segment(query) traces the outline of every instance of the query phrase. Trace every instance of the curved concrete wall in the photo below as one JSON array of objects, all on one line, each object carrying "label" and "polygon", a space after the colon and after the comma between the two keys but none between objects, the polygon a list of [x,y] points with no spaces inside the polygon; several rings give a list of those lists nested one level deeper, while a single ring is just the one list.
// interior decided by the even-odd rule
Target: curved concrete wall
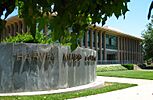
[{"label": "curved concrete wall", "polygon": [[38,44],[25,44],[2,43],[4,44],[0,44],[0,92],[8,92],[29,91],[46,90],[64,88],[82,85],[87,84],[94,81],[96,77],[96,51],[90,49],[84,48],[78,48],[74,51],[72,53],[68,47],[54,45]]}]

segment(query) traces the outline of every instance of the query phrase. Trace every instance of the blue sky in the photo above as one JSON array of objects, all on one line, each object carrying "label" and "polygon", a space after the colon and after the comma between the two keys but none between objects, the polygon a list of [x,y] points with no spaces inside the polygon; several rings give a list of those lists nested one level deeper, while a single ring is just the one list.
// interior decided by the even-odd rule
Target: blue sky
[{"label": "blue sky", "polygon": [[[147,16],[149,8],[150,5],[152,0],[129,0],[132,1],[128,3],[128,7],[130,11],[126,13],[125,19],[124,20],[123,16],[119,17],[119,19],[118,19],[115,17],[114,16],[108,19],[105,25],[105,26],[109,26],[119,30],[121,30],[121,31],[134,36],[141,37],[141,34],[144,29],[146,29],[146,24],[149,23],[150,20],[147,20]],[[8,17],[12,16],[17,15],[17,10],[16,10]],[[152,13],[153,15],[153,12]]]},{"label": "blue sky", "polygon": [[[146,29],[146,24],[147,24],[151,21],[147,19],[148,12],[149,8],[150,5],[152,0],[129,0],[132,1],[128,3],[128,7],[130,11],[126,13],[125,20],[122,15],[117,21],[117,18],[116,17],[112,17],[109,19],[107,21],[105,26],[109,26],[120,30],[126,33],[134,36],[141,37],[141,34],[144,29]],[[153,12],[152,13],[153,15]]]}]

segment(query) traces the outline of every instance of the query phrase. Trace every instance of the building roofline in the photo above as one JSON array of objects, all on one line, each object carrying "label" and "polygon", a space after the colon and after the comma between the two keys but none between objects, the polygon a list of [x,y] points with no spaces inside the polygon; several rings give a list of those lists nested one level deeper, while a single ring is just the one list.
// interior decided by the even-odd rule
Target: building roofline
[{"label": "building roofline", "polygon": [[[116,29],[111,29],[111,28],[104,26],[106,27],[94,26],[96,27],[92,26],[89,26],[89,28],[90,28],[101,31],[101,30],[105,32],[110,32],[108,33],[120,36],[127,37],[135,39],[142,41],[144,39],[140,38],[139,38],[135,36],[130,35],[120,31],[114,30]],[[5,20],[7,21],[6,25],[12,23],[16,22],[17,21],[22,20],[22,18],[19,18],[17,14],[16,16],[13,16]]]},{"label": "building roofline", "polygon": [[13,16],[9,18],[6,19],[6,25],[17,22],[18,21],[23,19],[21,18],[19,18],[18,15],[14,15],[16,16]]},{"label": "building roofline", "polygon": [[[115,30],[108,27],[106,27],[94,26],[96,27],[92,26],[94,29],[99,30],[103,29],[105,33],[106,32],[110,32],[112,34],[120,36],[127,37],[135,39],[142,41],[143,39],[142,38],[138,38],[138,37],[127,34],[126,33]],[[91,26],[90,25],[90,27],[91,27]]]}]

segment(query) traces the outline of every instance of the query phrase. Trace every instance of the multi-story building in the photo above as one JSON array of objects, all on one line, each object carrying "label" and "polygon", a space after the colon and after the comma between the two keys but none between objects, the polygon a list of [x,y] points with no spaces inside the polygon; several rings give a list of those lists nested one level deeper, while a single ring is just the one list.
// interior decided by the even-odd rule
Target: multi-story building
[{"label": "multi-story building", "polygon": [[89,30],[85,33],[84,38],[82,41],[81,46],[87,48],[95,49],[97,52],[97,57],[98,63],[106,64],[111,63],[142,63],[143,61],[142,48],[140,44],[142,40],[142,39],[126,34],[115,30],[107,27],[97,27],[93,29],[95,30],[89,28]]},{"label": "multi-story building", "polygon": [[[129,35],[119,31],[117,31],[108,27],[98,27],[96,26],[95,28],[89,27],[89,30],[85,33],[80,45],[82,47],[93,49],[97,51],[97,62],[100,64],[108,64],[113,63],[111,64],[118,63],[142,63],[143,61],[142,47],[141,47],[140,43],[142,40],[142,39]],[[21,33],[21,34],[26,32],[28,29],[24,22],[21,18],[19,18],[16,16],[15,16],[8,19],[7,20],[6,26],[4,30],[3,29],[3,34],[0,34],[1,40],[11,35],[11,36],[15,36],[16,34],[16,32]]]}]

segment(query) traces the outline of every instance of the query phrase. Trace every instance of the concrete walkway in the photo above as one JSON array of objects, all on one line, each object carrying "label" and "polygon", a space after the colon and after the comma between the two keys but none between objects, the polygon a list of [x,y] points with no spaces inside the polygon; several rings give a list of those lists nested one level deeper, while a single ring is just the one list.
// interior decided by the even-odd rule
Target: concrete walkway
[{"label": "concrete walkway", "polygon": [[102,80],[109,82],[114,82],[127,83],[131,83],[138,84],[138,86],[128,88],[120,90],[110,92],[106,93],[100,94],[84,97],[76,98],[72,100],[95,100],[93,99],[100,100],[153,100],[153,80],[149,80],[137,79],[124,78],[108,77],[100,77],[102,76],[98,77],[99,78]]},{"label": "concrete walkway", "polygon": [[98,86],[102,86],[104,82],[114,82],[127,83],[131,83],[138,84],[138,86],[128,88],[120,90],[110,92],[106,93],[100,94],[84,97],[76,98],[71,100],[95,100],[93,99],[100,100],[153,100],[153,80],[134,79],[126,78],[107,77],[97,76],[97,78],[95,82],[91,83],[86,85],[80,86],[64,89],[53,90],[43,91],[24,92],[16,93],[0,93],[0,96],[11,96],[28,95],[35,95],[50,94],[66,92],[75,91],[91,88],[97,87]]}]

